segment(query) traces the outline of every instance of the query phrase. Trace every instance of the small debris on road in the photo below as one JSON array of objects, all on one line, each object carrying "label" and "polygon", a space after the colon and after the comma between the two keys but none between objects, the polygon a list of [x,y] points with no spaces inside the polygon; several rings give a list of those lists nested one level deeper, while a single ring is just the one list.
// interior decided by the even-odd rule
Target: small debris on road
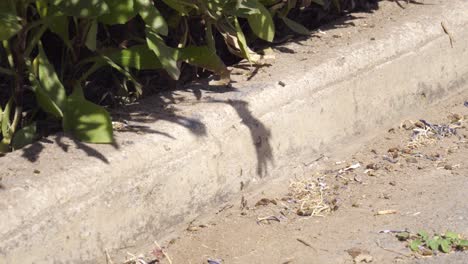
[{"label": "small debris on road", "polygon": [[392,214],[396,214],[399,212],[396,210],[382,210],[380,211],[379,211],[375,214],[378,215],[387,215]]},{"label": "small debris on road", "polygon": [[209,264],[222,264],[222,260],[212,259],[208,259],[207,262]]},{"label": "small debris on road", "polygon": [[271,221],[281,222],[280,218],[276,216],[266,216],[268,217],[263,217],[257,218],[257,224],[262,224],[260,223],[267,222],[265,223],[270,224],[270,220]]},{"label": "small debris on road", "polygon": [[308,247],[313,248],[311,244],[300,238],[297,238],[296,240],[301,243]]},{"label": "small debris on road", "polygon": [[362,183],[362,179],[359,175],[355,175],[357,176],[354,176],[354,181],[361,183]]},{"label": "small debris on road", "polygon": [[346,172],[354,170],[361,167],[361,164],[360,163],[356,163],[354,164],[349,166],[345,168],[341,169],[338,171],[338,175],[340,175]]},{"label": "small debris on road", "polygon": [[383,234],[392,233],[399,234],[397,233],[409,232],[406,230],[382,230],[380,231],[378,232],[380,233],[385,233]]},{"label": "small debris on road", "polygon": [[369,263],[373,261],[373,257],[371,256],[369,251],[365,250],[362,250],[358,248],[352,248],[345,251],[353,258],[355,264],[356,263]]},{"label": "small debris on road", "polygon": [[394,164],[398,163],[398,159],[395,159],[390,157],[386,155],[384,155],[382,156],[383,160],[387,161],[393,164]]},{"label": "small debris on road", "polygon": [[415,127],[415,122],[414,122],[410,120],[405,120],[400,124],[400,128],[402,128],[406,130],[411,130],[415,128],[416,126]]},{"label": "small debris on road", "polygon": [[367,165],[366,168],[366,169],[373,170],[378,170],[380,169],[380,165],[376,163],[371,163]]},{"label": "small debris on road", "polygon": [[200,229],[208,227],[207,225],[202,224],[198,225],[194,225],[192,221],[186,229],[187,231],[191,232],[195,232],[200,230]]},{"label": "small debris on road", "polygon": [[277,205],[277,201],[273,199],[263,198],[259,200],[255,205],[255,207],[264,206],[266,206],[270,204],[270,203],[276,205]]}]

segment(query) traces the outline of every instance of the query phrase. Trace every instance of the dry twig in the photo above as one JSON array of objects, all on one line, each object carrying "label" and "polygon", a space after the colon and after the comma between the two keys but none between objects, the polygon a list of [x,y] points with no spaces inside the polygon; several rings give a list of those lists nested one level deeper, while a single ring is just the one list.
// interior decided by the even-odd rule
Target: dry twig
[{"label": "dry twig", "polygon": [[158,243],[157,241],[154,241],[154,243],[162,253],[165,257],[168,260],[169,264],[172,264],[172,261],[170,257],[169,256]]},{"label": "dry twig", "polygon": [[107,249],[105,249],[106,259],[106,263],[109,264],[114,264]]}]

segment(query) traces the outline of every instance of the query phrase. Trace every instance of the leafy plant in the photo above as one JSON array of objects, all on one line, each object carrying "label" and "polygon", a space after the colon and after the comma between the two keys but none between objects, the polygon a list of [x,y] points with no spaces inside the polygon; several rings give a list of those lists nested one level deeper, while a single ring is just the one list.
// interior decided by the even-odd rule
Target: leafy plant
[{"label": "leafy plant", "polygon": [[[80,140],[93,143],[109,143],[113,141],[111,118],[106,109],[98,104],[101,100],[94,98],[93,103],[87,97],[100,97],[91,93],[88,86],[100,73],[106,73],[105,77],[119,84],[117,91],[111,93],[111,97],[121,93],[132,100],[142,95],[144,88],[138,77],[141,71],[152,71],[176,80],[181,77],[184,67],[192,67],[197,71],[210,72],[219,78],[218,84],[229,84],[230,75],[223,60],[225,56],[220,47],[225,47],[229,53],[257,64],[260,57],[251,47],[254,42],[267,43],[274,42],[277,26],[285,26],[298,34],[309,35],[309,29],[292,19],[290,13],[313,7],[329,11],[338,11],[347,6],[348,0],[160,0],[82,0],[78,1],[62,0],[1,0],[0,8],[0,79],[11,85],[11,91],[5,92],[0,99],[0,117],[1,131],[0,152],[6,152],[23,147],[36,139],[43,126],[41,120],[60,123],[62,129]],[[35,104],[25,103],[25,97],[34,94]]]},{"label": "leafy plant", "polygon": [[448,231],[444,234],[441,235],[435,234],[431,236],[425,231],[422,230],[416,234],[411,234],[408,232],[402,232],[397,234],[396,237],[401,241],[408,241],[408,247],[414,252],[426,255],[431,255],[436,252],[449,253],[454,250],[458,250],[462,251],[468,249],[468,240],[463,239],[461,235],[450,231]]}]

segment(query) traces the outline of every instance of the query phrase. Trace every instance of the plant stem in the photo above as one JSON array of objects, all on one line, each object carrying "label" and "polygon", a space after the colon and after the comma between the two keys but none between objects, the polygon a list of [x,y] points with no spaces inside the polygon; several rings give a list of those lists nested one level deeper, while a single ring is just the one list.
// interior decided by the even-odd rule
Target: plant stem
[{"label": "plant stem", "polygon": [[13,60],[15,67],[15,82],[14,93],[15,109],[14,118],[10,130],[12,136],[21,120],[21,116],[23,107],[23,100],[25,80],[24,81],[26,68],[25,61],[24,52],[26,48],[27,32],[25,27],[23,24],[23,28],[18,32],[16,39],[16,45],[12,45],[12,54]]}]

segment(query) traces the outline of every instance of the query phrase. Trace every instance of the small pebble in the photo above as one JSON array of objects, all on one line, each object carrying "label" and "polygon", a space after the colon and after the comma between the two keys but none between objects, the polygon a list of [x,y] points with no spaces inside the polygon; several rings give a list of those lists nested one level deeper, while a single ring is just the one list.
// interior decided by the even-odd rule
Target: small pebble
[{"label": "small pebble", "polygon": [[447,165],[444,166],[444,169],[447,170],[452,170],[453,169],[452,165],[447,164]]}]

